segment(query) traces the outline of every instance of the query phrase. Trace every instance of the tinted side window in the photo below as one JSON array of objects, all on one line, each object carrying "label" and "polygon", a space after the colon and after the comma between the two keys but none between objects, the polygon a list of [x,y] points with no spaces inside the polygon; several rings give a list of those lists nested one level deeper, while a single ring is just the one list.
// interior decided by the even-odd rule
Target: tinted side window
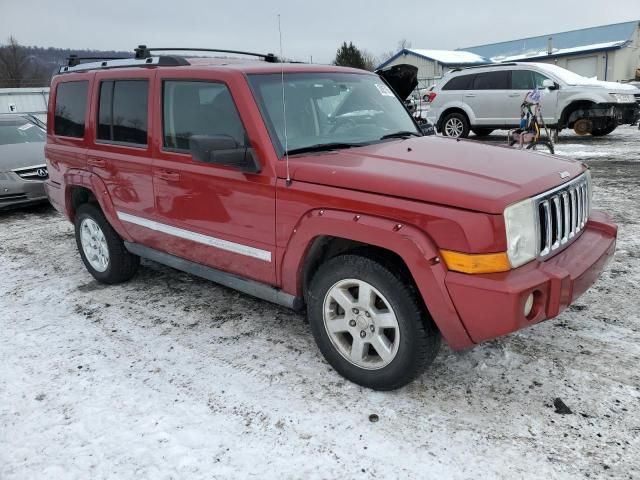
[{"label": "tinted side window", "polygon": [[470,90],[472,87],[472,82],[475,75],[460,75],[462,76],[455,77],[450,80],[443,86],[442,90]]},{"label": "tinted side window", "polygon": [[499,71],[480,73],[475,76],[473,87],[474,90],[486,90],[509,89],[509,72],[504,70]]},{"label": "tinted side window", "polygon": [[245,145],[245,130],[231,95],[226,85],[221,83],[186,81],[164,81],[163,86],[163,119],[164,147],[183,150],[189,150],[189,138],[193,135],[225,135],[230,136],[240,145]]},{"label": "tinted side window", "polygon": [[106,81],[101,83],[98,117],[98,139],[130,144],[147,145],[147,130],[148,80],[118,80],[116,81]]},{"label": "tinted side window", "polygon": [[543,89],[543,81],[548,79],[548,77],[544,76],[544,75],[537,72],[532,72],[534,79],[534,85],[540,89]]},{"label": "tinted side window", "polygon": [[534,90],[534,85],[532,72],[527,70],[513,70],[512,73],[512,77],[511,88],[518,90]]},{"label": "tinted side window", "polygon": [[87,99],[88,81],[75,81],[57,84],[56,101],[54,117],[54,132],[56,135],[80,138],[84,137],[85,119],[85,114]]}]

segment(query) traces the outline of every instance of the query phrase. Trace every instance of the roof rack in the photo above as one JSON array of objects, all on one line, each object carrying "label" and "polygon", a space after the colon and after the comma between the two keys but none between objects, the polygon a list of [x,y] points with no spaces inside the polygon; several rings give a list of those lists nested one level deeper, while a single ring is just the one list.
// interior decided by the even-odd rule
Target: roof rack
[{"label": "roof rack", "polygon": [[157,56],[144,59],[128,58],[119,58],[95,62],[83,63],[74,63],[70,60],[67,66],[61,66],[58,73],[68,73],[100,69],[104,69],[121,67],[144,66],[172,66],[191,65],[188,61],[182,57],[176,56]]},{"label": "roof rack", "polygon": [[503,62],[505,63],[499,62],[490,62],[485,64],[467,67],[460,67],[449,70],[452,72],[481,68],[491,67],[512,66],[516,66],[517,64],[513,62]]},{"label": "roof rack", "polygon": [[182,51],[205,52],[226,53],[243,55],[259,57],[270,63],[276,63],[280,60],[272,53],[265,54],[252,52],[232,50],[220,49],[194,48],[181,48],[183,47],[175,48],[150,48],[145,45],[139,45],[135,50],[135,59],[142,59],[151,57],[151,51]]},{"label": "roof rack", "polygon": [[[191,64],[184,57],[175,55],[152,55],[151,51],[195,51],[225,53],[254,56],[259,57],[270,63],[275,63],[280,61],[274,54],[270,53],[265,54],[250,52],[233,50],[217,49],[193,48],[149,48],[145,45],[140,45],[134,49],[135,54],[134,57],[80,57],[76,55],[70,55],[67,60],[67,65],[60,67],[59,73],[67,73],[99,69],[138,66],[183,66]],[[83,60],[99,60],[95,62],[82,63]]]}]

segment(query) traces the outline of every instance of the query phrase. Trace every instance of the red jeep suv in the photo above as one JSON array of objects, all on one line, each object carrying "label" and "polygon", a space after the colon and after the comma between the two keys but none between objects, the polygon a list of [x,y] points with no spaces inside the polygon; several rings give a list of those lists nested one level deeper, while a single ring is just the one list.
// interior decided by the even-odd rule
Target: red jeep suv
[{"label": "red jeep suv", "polygon": [[52,81],[48,117],[46,154],[49,176],[46,186],[52,204],[75,224],[77,247],[87,269],[98,281],[111,284],[126,281],[136,273],[141,256],[281,305],[306,310],[315,341],[329,363],[346,379],[382,391],[397,388],[414,379],[436,356],[442,337],[457,350],[555,317],[592,285],[614,253],[617,228],[606,214],[591,210],[591,177],[584,164],[551,156],[445,138],[424,136],[398,96],[394,81],[410,78],[331,66],[280,63],[270,54],[262,60],[152,55],[149,49],[140,48],[135,58],[86,63],[73,59]]}]

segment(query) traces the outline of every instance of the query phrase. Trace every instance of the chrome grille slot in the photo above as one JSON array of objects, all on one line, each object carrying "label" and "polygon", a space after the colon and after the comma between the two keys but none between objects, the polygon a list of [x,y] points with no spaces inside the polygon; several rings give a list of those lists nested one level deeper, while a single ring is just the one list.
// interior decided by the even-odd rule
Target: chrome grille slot
[{"label": "chrome grille slot", "polygon": [[584,174],[567,184],[535,197],[539,236],[538,258],[543,258],[562,249],[576,239],[587,223],[590,210],[590,190]]},{"label": "chrome grille slot", "polygon": [[12,170],[15,174],[26,180],[47,180],[48,176],[47,168],[45,164],[41,164],[43,165],[38,165],[20,168]]}]

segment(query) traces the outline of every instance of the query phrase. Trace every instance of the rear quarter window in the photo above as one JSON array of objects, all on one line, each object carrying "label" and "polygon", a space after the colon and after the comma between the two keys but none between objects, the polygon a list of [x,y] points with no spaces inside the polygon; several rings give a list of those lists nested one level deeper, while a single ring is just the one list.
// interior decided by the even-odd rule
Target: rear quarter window
[{"label": "rear quarter window", "polygon": [[72,81],[58,84],[56,91],[56,100],[54,118],[54,135],[79,138],[84,138],[85,122],[85,116],[87,101],[88,81]]},{"label": "rear quarter window", "polygon": [[450,80],[443,86],[442,90],[470,90],[472,87],[473,79],[476,75],[461,75],[456,77],[455,77]]}]

